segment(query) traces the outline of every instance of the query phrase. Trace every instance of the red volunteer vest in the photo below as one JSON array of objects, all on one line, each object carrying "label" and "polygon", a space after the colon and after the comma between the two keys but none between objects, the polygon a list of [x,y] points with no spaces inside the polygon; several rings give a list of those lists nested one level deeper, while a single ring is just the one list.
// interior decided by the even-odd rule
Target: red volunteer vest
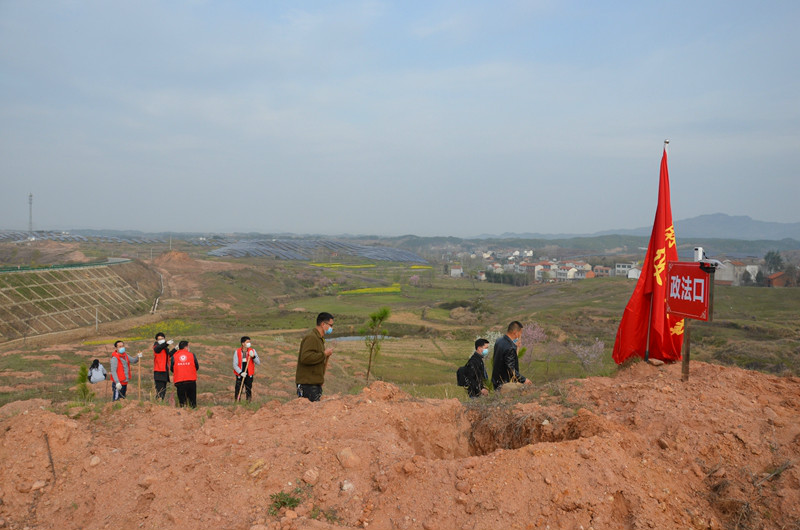
[{"label": "red volunteer vest", "polygon": [[[248,358],[247,365],[247,375],[253,377],[255,369],[255,363],[251,361],[253,360]],[[239,371],[241,372],[242,366],[242,347],[236,350]],[[249,355],[249,351],[253,349],[251,348],[246,351]],[[234,372],[237,376],[236,371]]]},{"label": "red volunteer vest", "polygon": [[174,363],[173,369],[174,377],[174,383],[193,381],[197,381],[197,372],[194,361],[195,359],[194,354],[185,350],[179,350],[173,355]]},{"label": "red volunteer vest", "polygon": [[159,353],[155,353],[155,345],[153,346],[154,356],[154,371],[159,372],[164,372],[168,371],[167,365],[168,355],[168,348],[166,348]]},{"label": "red volunteer vest", "polygon": [[[113,351],[112,358],[117,358],[117,374],[120,384],[127,385],[128,381],[125,376],[125,368],[123,364],[124,362],[127,366],[128,375],[130,372],[130,364],[129,359],[127,353],[120,354],[118,351]],[[111,377],[112,382],[114,377]]]}]

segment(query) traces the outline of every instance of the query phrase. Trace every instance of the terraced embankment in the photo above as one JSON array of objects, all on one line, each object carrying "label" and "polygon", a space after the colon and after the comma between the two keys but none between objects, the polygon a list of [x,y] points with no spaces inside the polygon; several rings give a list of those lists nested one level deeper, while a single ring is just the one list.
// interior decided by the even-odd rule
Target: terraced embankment
[{"label": "terraced embankment", "polygon": [[0,342],[83,327],[148,313],[159,288],[158,274],[139,262],[128,262],[0,272]]}]

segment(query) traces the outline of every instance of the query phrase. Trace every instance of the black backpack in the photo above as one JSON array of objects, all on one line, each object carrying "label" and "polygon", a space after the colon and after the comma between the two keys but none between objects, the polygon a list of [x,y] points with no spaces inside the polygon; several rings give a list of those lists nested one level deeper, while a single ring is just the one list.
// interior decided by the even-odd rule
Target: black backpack
[{"label": "black backpack", "polygon": [[469,369],[468,365],[465,365],[458,368],[456,372],[457,380],[457,385],[462,387],[466,387],[470,386],[471,382],[471,374],[472,370]]}]

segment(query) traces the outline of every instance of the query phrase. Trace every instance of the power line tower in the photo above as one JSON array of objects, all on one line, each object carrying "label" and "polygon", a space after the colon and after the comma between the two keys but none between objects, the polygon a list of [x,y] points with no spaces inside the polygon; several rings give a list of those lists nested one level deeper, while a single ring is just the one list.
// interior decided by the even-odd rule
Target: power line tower
[{"label": "power line tower", "polygon": [[32,214],[33,194],[29,193],[28,201],[29,203],[29,223],[28,225],[29,237],[33,238],[33,227]]}]

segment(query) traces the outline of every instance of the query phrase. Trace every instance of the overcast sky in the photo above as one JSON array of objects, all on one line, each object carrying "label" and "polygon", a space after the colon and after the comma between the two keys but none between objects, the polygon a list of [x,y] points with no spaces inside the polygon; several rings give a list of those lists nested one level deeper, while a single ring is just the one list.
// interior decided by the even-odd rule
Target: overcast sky
[{"label": "overcast sky", "polygon": [[775,222],[800,222],[800,2],[792,1],[446,1],[392,2],[370,1],[46,1],[0,0],[0,229],[28,229],[28,192],[34,194],[34,229],[134,229],[152,232],[179,231],[470,236],[500,232],[587,233],[608,229],[647,226],[653,221],[663,140],[670,138],[669,159],[674,219],[719,212]]}]

